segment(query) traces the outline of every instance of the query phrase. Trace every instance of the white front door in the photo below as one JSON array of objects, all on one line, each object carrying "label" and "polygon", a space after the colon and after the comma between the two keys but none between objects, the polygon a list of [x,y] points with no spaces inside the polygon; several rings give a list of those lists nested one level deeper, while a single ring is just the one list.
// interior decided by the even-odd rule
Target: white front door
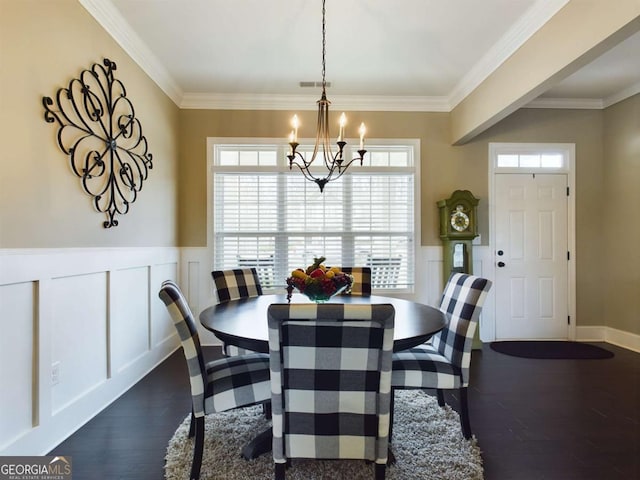
[{"label": "white front door", "polygon": [[568,288],[568,200],[567,190],[568,179],[566,174],[528,174],[496,173],[495,178],[495,299],[496,304],[495,331],[496,340],[519,339],[567,339],[569,335],[568,314],[569,309]]}]

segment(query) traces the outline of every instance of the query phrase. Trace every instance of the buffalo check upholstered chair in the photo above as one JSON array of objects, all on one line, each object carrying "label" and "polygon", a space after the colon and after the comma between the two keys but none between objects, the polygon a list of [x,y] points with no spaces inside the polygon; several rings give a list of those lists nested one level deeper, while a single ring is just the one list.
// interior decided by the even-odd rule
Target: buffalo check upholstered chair
[{"label": "buffalo check upholstered chair", "polygon": [[179,287],[171,280],[164,281],[159,292],[160,299],[165,303],[180,337],[181,342],[189,373],[192,397],[192,412],[190,436],[195,435],[195,442],[190,479],[199,479],[204,443],[204,417],[208,414],[270,401],[269,359],[267,354],[255,354],[225,358],[205,363],[193,315]]},{"label": "buffalo check upholstered chair", "polygon": [[372,291],[371,274],[371,267],[342,267],[341,270],[345,273],[352,275],[353,279],[353,283],[350,290],[346,291],[341,295],[351,295],[370,296]]},{"label": "buffalo check upholstered chair", "polygon": [[375,479],[384,479],[387,460],[391,394],[390,383],[395,310],[391,304],[366,305],[336,304],[272,304],[268,310],[268,318],[273,420],[273,452],[276,479],[284,479],[286,464],[293,458],[330,459],[362,459],[375,462]]},{"label": "buffalo check upholstered chair", "polygon": [[[216,289],[217,296],[220,303],[243,298],[247,298],[259,296],[263,294],[256,268],[243,268],[213,271],[212,275]],[[223,351],[225,355],[230,356],[247,354],[256,352],[231,345],[224,344]]]},{"label": "buffalo check upholstered chair", "polygon": [[439,406],[444,406],[443,390],[454,389],[459,391],[461,424],[464,437],[468,439],[472,436],[469,419],[467,393],[472,344],[483,304],[491,285],[489,280],[468,274],[454,273],[450,277],[446,285],[441,299],[440,310],[447,314],[448,322],[444,329],[437,333],[426,343],[406,351],[395,353],[393,359],[392,389],[405,388],[436,389]]}]

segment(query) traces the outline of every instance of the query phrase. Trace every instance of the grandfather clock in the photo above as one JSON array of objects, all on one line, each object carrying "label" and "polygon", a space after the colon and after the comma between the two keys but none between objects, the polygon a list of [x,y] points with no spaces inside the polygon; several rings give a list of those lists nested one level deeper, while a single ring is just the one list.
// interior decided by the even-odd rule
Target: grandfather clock
[{"label": "grandfather clock", "polygon": [[440,215],[440,237],[443,243],[443,280],[446,282],[452,272],[472,273],[472,241],[477,235],[477,206],[479,201],[469,190],[456,190],[449,198],[437,202]]},{"label": "grandfather clock", "polygon": [[[449,198],[437,202],[440,216],[440,237],[443,243],[443,284],[445,284],[452,272],[471,273],[473,269],[472,246],[473,239],[478,236],[477,231],[477,206],[479,201],[469,190],[455,190]],[[482,344],[479,339],[479,330],[477,328],[472,348],[480,349]]]}]

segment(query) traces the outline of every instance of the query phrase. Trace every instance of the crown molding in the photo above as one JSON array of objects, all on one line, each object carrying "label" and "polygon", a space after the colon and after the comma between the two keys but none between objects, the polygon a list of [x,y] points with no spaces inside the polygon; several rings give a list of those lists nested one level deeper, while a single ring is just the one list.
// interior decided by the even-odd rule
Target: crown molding
[{"label": "crown molding", "polygon": [[453,89],[449,97],[449,103],[452,109],[474,90],[491,74],[562,8],[567,4],[570,0],[538,0],[529,10],[526,14],[510,28],[500,40],[484,55]]},{"label": "crown molding", "polygon": [[183,94],[182,90],[171,76],[163,65],[140,38],[109,0],[77,0],[135,62],[165,93],[176,105],[180,105]]},{"label": "crown molding", "polygon": [[560,109],[601,109],[605,108],[604,103],[601,99],[577,98],[548,98],[540,97],[523,106],[522,108],[537,108]]},{"label": "crown molding", "polygon": [[[183,109],[251,110],[317,110],[318,95],[282,95],[260,94],[223,94],[185,93],[179,106]],[[332,107],[352,111],[384,111],[447,112],[451,110],[446,97],[394,96],[361,96],[335,95],[330,98]]]},{"label": "crown molding", "polygon": [[[180,109],[257,110],[315,110],[318,97],[314,95],[228,94],[185,93],[161,63],[125,20],[110,0],[77,0],[134,61],[165,93]],[[449,112],[479,85],[534,33],[570,0],[540,0],[534,4],[524,17],[511,28],[502,38],[472,69],[456,86],[448,97],[410,96],[383,96],[335,95],[331,99],[334,108],[357,111]],[[530,108],[602,109],[621,101],[640,92],[640,82],[605,99],[560,99],[538,98],[522,108]]]},{"label": "crown molding", "polygon": [[614,104],[624,100],[639,93],[640,93],[640,82],[637,82],[629,87],[608,97],[604,98],[604,109]]},{"label": "crown molding", "polygon": [[533,100],[522,108],[546,108],[569,109],[604,109],[633,96],[640,93],[640,82],[638,82],[623,90],[609,96],[603,99],[591,98],[547,98],[541,97]]}]

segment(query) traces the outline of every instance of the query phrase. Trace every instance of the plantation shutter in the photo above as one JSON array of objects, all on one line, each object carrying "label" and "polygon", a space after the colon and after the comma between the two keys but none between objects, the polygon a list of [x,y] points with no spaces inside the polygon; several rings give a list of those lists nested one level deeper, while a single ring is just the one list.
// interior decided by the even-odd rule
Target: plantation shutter
[{"label": "plantation shutter", "polygon": [[[371,156],[370,162],[378,164],[374,172],[355,166],[339,180],[329,183],[321,194],[316,184],[305,179],[299,171],[289,170],[287,164],[278,165],[277,159],[282,147],[272,146],[273,157],[266,154],[270,151],[264,146],[218,146],[213,172],[213,210],[214,270],[256,266],[264,289],[283,288],[291,270],[311,264],[315,257],[325,256],[327,266],[370,266],[372,270],[372,284],[375,289],[407,289],[412,287],[414,275],[414,172],[407,158],[407,147],[388,149],[378,145]],[[401,168],[393,168],[394,156],[402,152]]]}]

